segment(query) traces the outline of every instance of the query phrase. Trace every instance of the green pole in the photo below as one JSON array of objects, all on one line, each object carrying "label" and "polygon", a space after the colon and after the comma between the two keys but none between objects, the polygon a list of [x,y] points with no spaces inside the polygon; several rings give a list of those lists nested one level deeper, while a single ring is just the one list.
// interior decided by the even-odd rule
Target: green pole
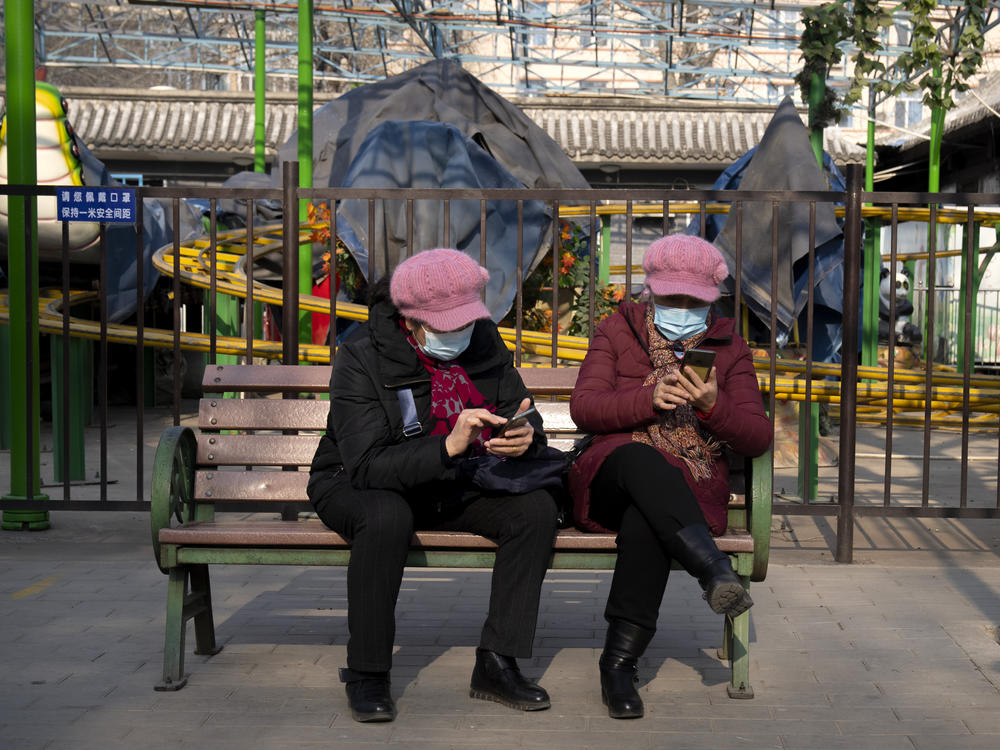
[{"label": "green pole", "polygon": [[[216,318],[214,322],[216,333],[221,336],[240,336],[240,304],[237,298],[230,295],[216,292]],[[216,353],[215,363],[223,365],[232,364],[238,364],[240,356],[236,355]],[[207,306],[205,306],[204,316],[205,324],[205,330],[209,330],[211,323]],[[234,392],[225,392],[224,398],[234,398],[238,395]]]},{"label": "green pole", "polygon": [[866,157],[865,180],[865,190],[871,192],[874,188],[874,159],[875,137],[875,118],[876,110],[875,106],[874,87],[869,87],[869,103],[867,123]]},{"label": "green pole", "polygon": [[[798,424],[798,441],[799,457],[797,479],[799,497],[808,500],[816,499],[818,487],[819,404],[815,402],[800,405]],[[825,91],[825,77],[819,72],[812,72],[809,99],[809,118],[810,140],[817,163],[822,171],[823,165],[823,128],[816,125],[819,108],[823,100]],[[807,408],[809,415],[808,424],[805,417]],[[811,358],[812,352],[806,354]]]},{"label": "green pole", "polygon": [[[863,288],[861,365],[866,366],[876,366],[878,358],[879,297],[879,283],[881,267],[880,238],[878,223],[869,219],[865,224],[863,268]],[[865,184],[866,191],[873,192],[874,184],[875,106],[873,89],[869,89],[870,98],[867,131]],[[892,332],[890,332],[890,356],[894,355]]]},{"label": "green pole", "polygon": [[[865,366],[876,366],[878,357],[879,297],[881,258],[879,228],[874,220],[865,221],[863,268],[864,276],[862,292],[862,319],[861,364]],[[890,331],[890,356],[892,356],[893,344],[892,331]]]},{"label": "green pole", "polygon": [[266,172],[265,112],[266,87],[265,30],[265,10],[255,10],[255,46],[254,69],[255,117],[255,151],[254,172]]},{"label": "green pole", "polygon": [[[0,404],[5,405],[11,403],[11,397],[9,377],[10,373],[10,345],[9,326],[0,324]],[[11,430],[10,411],[7,407],[0,410],[0,450],[9,450],[11,442]]]},{"label": "green pole", "polygon": [[[82,375],[84,368],[91,365],[90,348],[93,344],[90,340],[70,337],[68,377],[64,377],[63,348],[63,336],[52,335],[50,339],[50,352],[52,387],[53,475],[55,481],[60,482],[67,477],[72,481],[86,480],[84,428],[86,423],[86,405],[91,398],[90,380]],[[70,389],[69,407],[66,413],[63,409],[63,391],[66,387]],[[64,449],[64,435],[67,431],[70,437],[68,455]]]},{"label": "green pole", "polygon": [[[300,0],[298,7],[298,137],[299,187],[312,188],[313,147],[312,138],[313,98],[313,61],[312,54],[313,0]],[[299,244],[299,272],[298,289],[300,294],[312,294],[312,243]],[[311,318],[307,311],[299,311],[299,341],[305,343],[311,343]],[[308,201],[299,200],[299,223],[306,223]]]},{"label": "green pole", "polygon": [[928,192],[938,192],[940,188],[940,157],[945,110],[939,105],[932,108],[930,142],[929,147]]},{"label": "green pole", "polygon": [[598,270],[600,283],[603,285],[609,284],[610,274],[611,217],[608,213],[601,215],[601,251],[599,255],[599,266]]},{"label": "green pole", "polygon": [[809,118],[810,140],[817,161],[822,169],[823,143],[823,128],[816,125],[819,109],[825,96],[825,76],[817,71],[812,73],[809,100]]},{"label": "green pole", "polygon": [[[928,163],[928,192],[934,193],[940,191],[940,158],[945,109],[939,105],[934,105],[931,112],[931,124]],[[933,344],[926,335],[923,341],[923,357],[932,357],[934,351]],[[928,327],[927,306],[924,305],[922,325],[924,332]],[[932,229],[928,223],[928,251],[930,247]],[[933,294],[935,290],[927,288],[927,295]],[[940,68],[935,68],[935,75],[940,76]]]},{"label": "green pole", "polygon": [[[975,366],[976,333],[977,327],[977,299],[979,286],[982,279],[977,262],[979,257],[980,237],[978,224],[973,224],[972,253],[971,258],[967,250],[968,240],[968,227],[963,228],[963,253],[961,257],[961,281],[959,287],[958,330],[958,366],[960,372],[964,372],[968,357],[971,373]],[[970,326],[972,330],[971,341],[971,351],[967,353],[965,349],[965,313],[968,295],[972,295]],[[974,264],[971,273],[973,282],[972,289],[968,288],[965,282],[969,273],[968,263]]]},{"label": "green pole", "polygon": [[[9,411],[11,416],[10,491],[4,500],[43,501],[49,499],[40,493],[39,445],[40,413],[38,314],[37,197],[9,196],[8,258],[9,291],[10,385]],[[5,0],[5,39],[8,179],[11,185],[33,185],[37,184],[36,157],[33,0]],[[1,527],[6,530],[44,529],[49,527],[48,510],[5,511]]]}]

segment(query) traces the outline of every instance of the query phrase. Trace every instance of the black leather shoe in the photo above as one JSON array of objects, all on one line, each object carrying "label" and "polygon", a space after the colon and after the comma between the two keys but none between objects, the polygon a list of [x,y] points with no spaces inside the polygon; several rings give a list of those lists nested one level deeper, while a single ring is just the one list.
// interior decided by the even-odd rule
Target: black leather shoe
[{"label": "black leather shoe", "polygon": [[615,619],[610,621],[603,652],[599,660],[602,701],[608,708],[610,718],[618,719],[641,718],[644,714],[643,703],[636,689],[638,659],[644,652],[655,632],[629,622]]},{"label": "black leather shoe", "polygon": [[385,722],[394,720],[396,716],[396,707],[390,693],[390,682],[388,672],[361,672],[348,669],[340,669],[340,678],[345,684],[353,719],[359,722]]},{"label": "black leather shoe", "polygon": [[696,524],[682,529],[675,534],[669,549],[670,554],[691,574],[697,578],[704,592],[704,597],[714,612],[735,617],[750,608],[754,603],[742,582],[733,569],[728,556],[719,550],[707,526]]},{"label": "black leather shoe", "polygon": [[536,684],[526,679],[521,673],[514,658],[481,648],[477,648],[475,667],[471,679],[470,696],[479,699],[493,701],[521,710],[528,711],[541,710],[550,708],[550,700],[546,691]]}]

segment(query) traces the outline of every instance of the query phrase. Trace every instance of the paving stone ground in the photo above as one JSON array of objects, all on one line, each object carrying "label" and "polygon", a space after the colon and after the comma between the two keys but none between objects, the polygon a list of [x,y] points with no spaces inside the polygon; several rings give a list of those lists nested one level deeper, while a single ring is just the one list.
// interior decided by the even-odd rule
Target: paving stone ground
[{"label": "paving stone ground", "polygon": [[[147,518],[143,513],[52,511],[49,532],[0,532],[0,750],[106,750],[178,748],[365,748],[381,744],[417,749],[543,747],[552,750],[596,748],[781,748],[785,750],[997,750],[1000,741],[1000,521],[859,517],[855,523],[853,565],[835,564],[836,519],[822,516],[775,516],[768,579],[752,587],[752,700],[734,701],[725,694],[729,667],[716,657],[723,623],[706,607],[692,578],[675,570],[664,601],[658,633],[640,665],[640,688],[648,710],[644,720],[611,721],[600,701],[597,671],[609,572],[553,571],[546,578],[533,658],[521,664],[551,692],[552,710],[526,714],[468,698],[468,681],[489,592],[490,571],[408,569],[399,600],[393,691],[401,713],[391,725],[359,725],[351,719],[336,671],[344,664],[346,629],[345,569],[229,565],[212,569],[217,635],[225,649],[212,658],[193,655],[193,633],[188,632],[187,687],[175,693],[154,692],[162,666],[166,579],[153,562]],[[108,464],[110,499],[135,499],[137,485],[148,489],[153,450],[167,417],[150,414],[145,424],[143,479],[137,478],[134,414],[113,411]],[[996,503],[996,436],[971,447],[970,504]],[[859,502],[880,502],[883,467],[878,440],[859,432]],[[932,502],[956,492],[961,479],[951,463],[935,461]],[[919,497],[919,472],[898,468],[892,491]],[[920,433],[897,438],[901,453],[921,454]],[[934,455],[955,453],[954,435],[935,436]],[[51,437],[43,433],[43,476],[50,476]],[[778,468],[776,490],[794,481],[794,470]],[[97,497],[100,487],[74,488],[79,498]],[[7,461],[0,458],[0,488],[9,482]],[[88,453],[88,477],[99,463]],[[90,449],[100,442],[91,428]]]},{"label": "paving stone ground", "polygon": [[598,748],[971,749],[1000,747],[1000,524],[990,521],[860,519],[854,565],[832,563],[827,519],[777,518],[768,580],[752,587],[752,681],[757,697],[741,702],[726,697],[728,667],[716,657],[722,621],[706,607],[692,578],[673,572],[656,637],[641,664],[641,691],[647,706],[647,718],[626,722],[610,720],[600,700],[596,662],[603,636],[602,611],[611,576],[606,572],[553,571],[546,577],[534,657],[522,666],[552,694],[552,710],[526,714],[468,698],[468,680],[489,590],[489,571],[408,569],[400,596],[393,688],[401,712],[394,724],[360,725],[351,720],[336,670],[344,664],[346,629],[345,570],[337,568],[225,566],[212,569],[217,631],[225,650],[211,658],[193,655],[193,634],[188,634],[188,686],[175,693],[154,692],[161,669],[166,580],[153,563],[145,517],[137,513],[52,512],[53,528],[46,532],[0,533],[0,747],[19,750],[207,747],[228,749],[396,746],[410,748]]}]

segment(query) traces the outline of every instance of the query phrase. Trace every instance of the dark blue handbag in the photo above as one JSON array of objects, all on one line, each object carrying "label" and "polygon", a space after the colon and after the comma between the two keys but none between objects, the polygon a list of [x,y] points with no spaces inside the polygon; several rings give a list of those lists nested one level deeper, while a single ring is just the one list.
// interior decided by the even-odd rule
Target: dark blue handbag
[{"label": "dark blue handbag", "polygon": [[496,492],[504,492],[512,494],[520,494],[543,488],[557,489],[563,487],[568,464],[567,454],[550,446],[543,446],[536,455],[528,457],[507,458],[489,454],[464,459],[459,466],[459,474],[481,489]]}]

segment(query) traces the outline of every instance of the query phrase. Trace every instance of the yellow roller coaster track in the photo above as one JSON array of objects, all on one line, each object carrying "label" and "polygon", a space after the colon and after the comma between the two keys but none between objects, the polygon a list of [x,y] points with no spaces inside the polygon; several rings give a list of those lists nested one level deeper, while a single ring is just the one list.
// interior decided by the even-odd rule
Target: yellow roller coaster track
[{"label": "yellow roller coaster track", "polygon": [[[217,292],[244,299],[247,293],[245,230],[230,230],[217,234],[215,262]],[[942,426],[959,425],[965,396],[961,374],[935,371],[929,393],[934,422]],[[859,367],[858,405],[860,421],[883,421],[889,404],[888,373],[885,368]],[[1000,377],[976,375],[971,378],[968,396],[972,427],[995,427],[1000,409]],[[211,289],[211,247],[209,239],[201,237],[182,243],[178,260],[180,281],[196,287]],[[916,412],[926,408],[925,372],[895,368],[891,401],[894,411]],[[799,402],[806,401],[805,361],[779,358],[776,363],[775,398]],[[39,328],[43,334],[60,335],[63,331],[63,299],[59,290],[42,290],[39,301]],[[579,363],[587,352],[587,338],[559,335],[556,340],[556,359],[570,367]],[[253,240],[254,261],[281,250],[281,225],[255,228]],[[553,340],[550,333],[521,331],[522,350],[546,364],[551,357]],[[839,384],[829,380],[811,380],[811,401],[840,404]],[[101,337],[100,323],[70,316],[70,335],[97,340]],[[299,344],[299,359],[311,363],[329,363],[331,357],[328,345]],[[169,348],[174,347],[174,331],[145,327],[144,342],[148,347]],[[246,356],[246,342],[244,337],[216,336],[216,353]],[[136,345],[136,327],[109,323],[106,334],[109,342]],[[208,353],[210,349],[209,334],[186,332],[179,335],[181,349]],[[281,290],[254,280],[251,290],[255,301],[281,306]],[[281,342],[254,339],[252,356],[281,359]],[[174,272],[173,246],[159,249],[152,258],[156,269],[170,277]],[[336,316],[359,321],[367,319],[367,308],[361,305],[337,301]],[[300,310],[329,314],[329,299],[308,295],[299,296]],[[756,356],[754,363],[762,390],[768,390],[770,359]],[[840,365],[825,363],[812,363],[813,378],[840,376]],[[75,291],[70,294],[70,307],[96,301],[97,293]],[[499,332],[510,350],[516,345],[516,330],[502,327]],[[8,297],[0,293],[0,323],[9,323]],[[300,227],[299,243],[308,243],[312,225]],[[922,417],[899,415],[897,423],[922,423]],[[680,212],[682,207],[671,203],[671,209]],[[687,210],[698,211],[698,206],[691,203]],[[1000,221],[1000,213],[990,217]]]},{"label": "yellow roller coaster track", "polygon": [[[897,222],[930,222],[930,209],[926,206],[899,205],[897,209]],[[968,208],[938,207],[936,211],[936,222],[946,224],[965,224],[969,221]],[[702,213],[702,204],[697,202],[684,202],[674,201],[667,204],[668,214],[690,215]],[[888,222],[892,220],[892,207],[883,205],[867,205],[862,207],[862,218],[882,219]],[[973,220],[978,223],[991,224],[1000,223],[1000,208],[987,208],[977,207],[974,211]],[[632,204],[632,215],[663,216],[663,204],[645,202]],[[596,215],[625,215],[629,209],[625,203],[596,205],[595,209]],[[563,217],[576,216],[589,216],[591,207],[584,205],[574,206],[560,206],[559,216]],[[704,203],[704,211],[708,214],[728,214],[731,203]],[[837,217],[843,217],[844,210],[843,206],[833,206]],[[752,201],[757,204],[763,201]]]},{"label": "yellow roller coaster track", "polygon": [[[936,223],[948,225],[966,225],[969,220],[968,209],[946,208],[937,208]],[[897,221],[901,223],[914,221],[927,223],[930,219],[930,209],[926,207],[900,206],[897,210]],[[973,222],[994,226],[1000,225],[1000,208],[994,209],[977,208],[974,212]],[[892,219],[891,207],[879,206],[864,206],[861,215],[867,219],[881,219],[888,222]],[[669,203],[669,214],[700,214],[700,203]],[[644,204],[632,206],[632,215],[662,216],[663,211],[662,204]],[[627,207],[624,203],[596,206],[596,215],[617,215],[626,213]],[[590,216],[589,206],[568,206],[560,208],[560,216]],[[897,252],[896,260],[901,262],[929,259],[929,252]],[[727,214],[730,208],[729,204],[707,203],[704,208],[706,214]],[[963,254],[964,250],[941,250],[935,252],[935,258],[955,257]],[[625,275],[626,265],[611,265],[609,269],[611,274],[618,276]],[[979,254],[988,254],[1000,250],[1000,242],[989,247],[979,248]],[[642,266],[633,264],[630,269],[637,274],[644,273]],[[839,218],[843,216],[843,207],[837,206],[834,211]],[[889,261],[893,258],[890,253],[882,253],[882,261]]]}]

